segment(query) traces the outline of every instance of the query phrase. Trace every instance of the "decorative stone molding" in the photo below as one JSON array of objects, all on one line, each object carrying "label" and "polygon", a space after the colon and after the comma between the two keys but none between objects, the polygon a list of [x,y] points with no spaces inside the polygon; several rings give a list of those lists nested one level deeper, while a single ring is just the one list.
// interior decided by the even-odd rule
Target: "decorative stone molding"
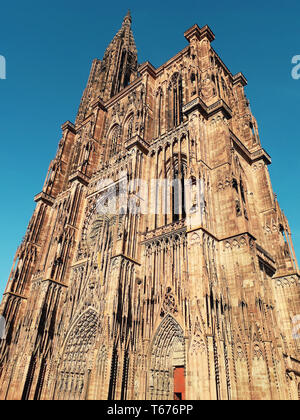
[{"label": "decorative stone molding", "polygon": [[274,279],[276,287],[283,287],[281,288],[296,286],[300,286],[300,276],[298,275],[291,275],[289,276],[285,276],[280,278],[276,278],[276,276]]},{"label": "decorative stone molding", "polygon": [[178,311],[176,303],[176,300],[171,288],[172,287],[168,287],[165,294],[163,302],[161,316],[164,316],[166,312],[167,313],[175,315],[175,317]]},{"label": "decorative stone molding", "polygon": [[34,201],[37,203],[41,201],[42,202],[48,206],[52,207],[55,201],[55,198],[52,197],[44,192],[41,192],[34,197]]},{"label": "decorative stone molding", "polygon": [[170,224],[145,233],[144,232],[144,237],[145,239],[140,243],[146,243],[153,240],[158,240],[169,237],[171,235],[185,234],[186,232],[185,220],[181,220],[181,221]]},{"label": "decorative stone molding", "polygon": [[86,175],[84,174],[79,170],[78,170],[72,174],[69,178],[69,182],[79,181],[82,185],[87,186],[89,183],[90,178]]},{"label": "decorative stone molding", "polygon": [[220,99],[213,104],[209,106],[207,106],[203,100],[199,97],[197,97],[192,101],[187,104],[183,107],[183,114],[188,115],[198,109],[202,115],[204,115],[206,119],[210,118],[211,117],[217,113],[221,111],[223,114],[227,119],[231,119],[233,114],[231,109],[226,103],[223,99]]}]

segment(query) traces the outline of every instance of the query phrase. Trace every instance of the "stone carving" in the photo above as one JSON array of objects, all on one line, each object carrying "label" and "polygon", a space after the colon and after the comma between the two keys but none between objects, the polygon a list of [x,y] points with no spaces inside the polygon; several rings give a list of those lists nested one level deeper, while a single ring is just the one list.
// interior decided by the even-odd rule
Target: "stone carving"
[{"label": "stone carving", "polygon": [[[148,392],[148,398],[153,399],[166,400],[170,398],[171,384],[171,380],[170,373],[175,366],[180,366],[185,363],[184,344],[183,332],[181,328],[174,318],[169,315],[162,322],[158,329],[152,344],[151,356],[150,373]],[[167,354],[173,354],[173,358],[166,357]]]},{"label": "stone carving", "polygon": [[94,343],[98,326],[98,316],[94,311],[89,310],[84,314],[82,315],[72,329],[66,342],[60,364],[60,374],[58,380],[56,399],[65,399],[72,395],[78,400],[85,399],[84,391],[87,379],[86,375],[87,371],[89,351],[90,351]]},{"label": "stone carving", "polygon": [[[272,160],[260,146],[256,123],[244,91],[246,80],[242,74],[233,75],[210,46],[214,36],[210,28],[194,26],[184,33],[189,45],[156,70],[148,61],[138,68],[136,48],[131,29],[131,17],[128,13],[102,60],[94,59],[75,123],[65,123],[55,159],[51,163],[43,191],[35,197],[37,205],[15,259],[0,309],[0,315],[6,318],[7,333],[0,343],[0,399],[24,400],[55,399],[78,400],[103,399],[116,400],[229,399],[295,399],[300,359],[297,340],[293,338],[294,317],[299,313],[299,275],[288,223],[272,190],[267,166]],[[114,189],[118,193],[128,192],[119,212],[114,210]],[[150,184],[155,179],[177,181],[169,188]],[[145,180],[146,194],[142,195],[138,179]],[[178,194],[179,187],[189,183],[191,187]],[[129,205],[128,197],[138,205]]]},{"label": "stone carving", "polygon": [[166,312],[168,312],[174,315],[178,312],[175,296],[173,295],[172,290],[170,287],[168,287],[165,294],[164,299],[163,306],[163,310]]},{"label": "stone carving", "polygon": [[298,276],[286,276],[288,277],[278,278],[276,280],[276,286],[279,287],[287,287],[296,286],[300,286],[300,277]]}]

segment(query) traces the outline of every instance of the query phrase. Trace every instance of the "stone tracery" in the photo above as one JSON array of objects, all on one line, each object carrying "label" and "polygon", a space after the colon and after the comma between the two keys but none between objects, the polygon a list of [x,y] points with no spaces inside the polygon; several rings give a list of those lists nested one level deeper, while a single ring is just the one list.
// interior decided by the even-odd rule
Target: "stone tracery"
[{"label": "stone tracery", "polygon": [[153,399],[166,400],[173,399],[172,391],[173,387],[173,371],[176,366],[185,366],[185,345],[183,331],[177,322],[172,316],[168,315],[162,322],[157,331],[153,341],[151,353],[149,388],[148,389],[148,398],[152,400]]},{"label": "stone tracery", "polygon": [[[290,321],[299,310],[299,274],[288,223],[271,188],[267,166],[272,161],[260,144],[257,127],[244,92],[246,80],[242,74],[232,75],[210,45],[215,37],[209,27],[194,26],[184,33],[189,45],[157,70],[149,62],[141,65],[138,73],[136,50],[128,13],[120,30],[105,53],[103,60],[94,60],[75,124],[67,122],[62,126],[63,134],[55,159],[51,162],[43,191],[35,197],[37,206],[15,260],[0,312],[7,318],[8,335],[0,347],[0,398],[55,399],[145,399],[172,399],[182,397],[199,399],[290,398],[296,395],[299,344],[292,337],[293,330]],[[134,201],[140,191],[136,179],[163,181],[149,196],[152,212],[139,212],[143,196]],[[128,196],[136,206],[125,203],[120,215],[114,208],[114,188],[119,192],[123,180],[134,182]],[[185,208],[176,187],[191,183],[191,197]],[[165,180],[171,181],[169,190],[164,189]]]},{"label": "stone tracery", "polygon": [[72,328],[65,343],[64,350],[59,367],[59,376],[57,382],[57,389],[55,397],[57,399],[71,399],[80,400],[85,399],[87,390],[86,386],[88,381],[89,369],[87,358],[89,352],[91,351],[94,344],[98,326],[98,316],[93,310],[89,310],[84,314],[83,314]]}]

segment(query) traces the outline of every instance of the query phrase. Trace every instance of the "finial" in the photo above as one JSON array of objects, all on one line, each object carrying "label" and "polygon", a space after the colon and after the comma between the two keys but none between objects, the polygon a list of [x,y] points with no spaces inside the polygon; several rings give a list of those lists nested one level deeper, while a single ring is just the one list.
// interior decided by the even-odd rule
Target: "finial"
[{"label": "finial", "polygon": [[124,18],[123,22],[125,23],[129,23],[127,22],[131,23],[132,22],[131,13],[129,9],[125,17]]}]

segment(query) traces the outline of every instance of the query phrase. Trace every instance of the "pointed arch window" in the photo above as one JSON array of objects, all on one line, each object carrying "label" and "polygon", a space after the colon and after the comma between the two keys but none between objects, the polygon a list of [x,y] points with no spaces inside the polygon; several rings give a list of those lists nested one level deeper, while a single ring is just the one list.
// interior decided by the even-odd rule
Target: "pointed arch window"
[{"label": "pointed arch window", "polygon": [[[185,179],[187,163],[186,159],[186,155],[182,154],[175,154],[172,161],[167,162],[167,166],[166,170],[168,179],[171,181],[171,222],[173,223],[178,221],[181,219],[186,217],[185,206]],[[165,194],[169,194],[169,190],[165,190]],[[164,201],[168,201],[167,196]],[[166,225],[168,222],[166,219]]]},{"label": "pointed arch window", "polygon": [[217,94],[216,87],[216,78],[214,74],[212,74],[211,78],[213,86],[213,95],[215,96]]},{"label": "pointed arch window", "polygon": [[157,136],[160,136],[161,132],[162,122],[162,105],[163,93],[161,88],[160,87],[157,93]]},{"label": "pointed arch window", "polygon": [[119,152],[120,140],[120,126],[118,125],[116,125],[113,129],[110,136],[110,140],[109,144],[110,144],[109,154],[109,158],[110,158],[115,155]]},{"label": "pointed arch window", "polygon": [[180,125],[183,120],[182,106],[183,102],[183,98],[182,79],[180,73],[176,73],[172,76],[169,88],[169,122],[170,128],[176,127],[176,126]]},{"label": "pointed arch window", "polygon": [[242,179],[240,179],[240,185],[241,197],[244,204],[246,204],[245,193],[244,187]]},{"label": "pointed arch window", "polygon": [[135,116],[131,115],[128,120],[127,125],[127,140],[131,139],[133,135],[133,129],[134,117]]},{"label": "pointed arch window", "polygon": [[223,77],[221,77],[221,81],[222,87],[224,93],[227,94],[227,86]]},{"label": "pointed arch window", "polygon": [[196,76],[194,72],[192,72],[191,75],[190,79],[191,83],[192,91],[191,96],[197,95],[196,94]]}]

